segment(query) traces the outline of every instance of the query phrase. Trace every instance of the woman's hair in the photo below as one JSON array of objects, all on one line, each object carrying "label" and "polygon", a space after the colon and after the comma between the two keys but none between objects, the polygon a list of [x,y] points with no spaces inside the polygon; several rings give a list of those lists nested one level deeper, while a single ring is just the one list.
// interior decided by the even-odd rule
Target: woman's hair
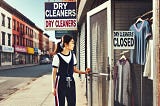
[{"label": "woman's hair", "polygon": [[73,38],[73,37],[69,35],[65,35],[61,37],[61,41],[57,43],[56,53],[62,52],[65,45],[64,46],[65,42],[67,44],[69,44],[69,43]]}]

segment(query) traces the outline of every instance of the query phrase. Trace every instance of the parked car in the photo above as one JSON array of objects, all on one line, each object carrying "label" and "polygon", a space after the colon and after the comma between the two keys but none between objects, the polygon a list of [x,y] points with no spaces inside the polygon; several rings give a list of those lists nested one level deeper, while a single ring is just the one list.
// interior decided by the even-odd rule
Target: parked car
[{"label": "parked car", "polygon": [[45,57],[40,60],[40,64],[50,64],[52,61],[47,57]]}]

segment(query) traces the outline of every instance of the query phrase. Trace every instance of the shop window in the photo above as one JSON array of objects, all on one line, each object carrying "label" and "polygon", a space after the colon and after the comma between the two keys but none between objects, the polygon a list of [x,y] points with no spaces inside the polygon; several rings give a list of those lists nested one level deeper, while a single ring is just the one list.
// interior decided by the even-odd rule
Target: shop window
[{"label": "shop window", "polygon": [[11,54],[9,53],[2,53],[2,60],[3,64],[5,62],[11,62]]},{"label": "shop window", "polygon": [[11,22],[11,18],[9,16],[8,19],[8,27],[10,30],[11,26],[11,24],[10,26]]},{"label": "shop window", "polygon": [[11,46],[11,34],[8,34],[8,46]]},{"label": "shop window", "polygon": [[2,26],[5,26],[5,15],[2,13],[1,12],[2,18]]},{"label": "shop window", "polygon": [[5,32],[2,32],[2,45],[5,45]]}]

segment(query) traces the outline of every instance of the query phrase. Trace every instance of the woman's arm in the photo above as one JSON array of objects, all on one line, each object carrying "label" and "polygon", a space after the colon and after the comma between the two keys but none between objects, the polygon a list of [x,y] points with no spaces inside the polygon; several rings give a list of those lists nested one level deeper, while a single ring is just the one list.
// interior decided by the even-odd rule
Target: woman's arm
[{"label": "woman's arm", "polygon": [[90,72],[90,68],[86,68],[85,73],[84,71],[80,71],[79,68],[78,70],[76,66],[74,66],[74,71],[75,73],[84,74],[88,74]]},{"label": "woman's arm", "polygon": [[53,95],[56,95],[55,85],[56,81],[57,68],[53,68],[52,71],[52,89]]}]

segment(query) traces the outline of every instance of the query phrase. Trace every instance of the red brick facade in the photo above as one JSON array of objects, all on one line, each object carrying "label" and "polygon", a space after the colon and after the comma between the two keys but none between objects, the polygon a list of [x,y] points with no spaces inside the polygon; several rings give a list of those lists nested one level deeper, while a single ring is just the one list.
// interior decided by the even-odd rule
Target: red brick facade
[{"label": "red brick facade", "polygon": [[12,23],[13,27],[12,25],[13,39],[12,38],[13,42],[13,44],[11,45],[15,46],[13,45],[24,46],[33,47],[33,30],[31,26],[30,26],[26,23],[20,19],[13,15],[12,18]]}]

